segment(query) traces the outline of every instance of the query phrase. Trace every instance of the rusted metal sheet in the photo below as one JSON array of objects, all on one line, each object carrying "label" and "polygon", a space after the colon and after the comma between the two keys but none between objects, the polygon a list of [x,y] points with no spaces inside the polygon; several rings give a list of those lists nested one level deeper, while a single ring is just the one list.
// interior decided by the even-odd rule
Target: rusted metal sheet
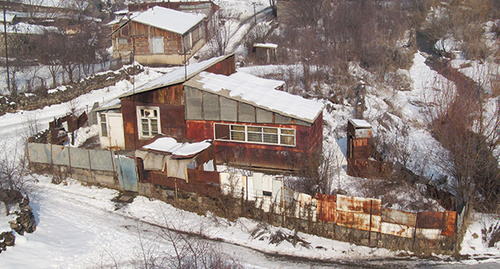
[{"label": "rusted metal sheet", "polygon": [[190,169],[187,169],[189,182],[195,181],[196,182],[201,182],[215,186],[220,186],[219,172],[211,171],[206,171]]},{"label": "rusted metal sheet", "polygon": [[412,238],[414,234],[415,230],[415,227],[412,227],[400,224],[391,223],[382,221],[381,226],[381,233],[408,238]]},{"label": "rusted metal sheet", "polygon": [[442,230],[444,227],[445,222],[444,219],[444,212],[418,212],[417,215],[416,226],[417,228],[432,229],[438,229]]},{"label": "rusted metal sheet", "polygon": [[181,190],[187,192],[191,192],[196,193],[210,197],[216,197],[220,195],[220,191],[219,186],[208,184],[194,180],[187,182],[185,180],[173,178],[164,173],[154,171],[150,171],[145,174],[149,177],[146,181],[150,182],[155,185],[166,187],[170,189],[176,189]]},{"label": "rusted metal sheet", "polygon": [[[337,210],[336,222],[338,225],[350,228],[368,231],[379,232],[381,231],[381,215],[373,215],[362,213],[357,213],[346,211],[341,211]],[[338,200],[337,203],[338,206]]]},{"label": "rusted metal sheet", "polygon": [[445,226],[443,230],[442,231],[442,235],[448,236],[452,236],[455,234],[457,219],[457,213],[454,211],[445,211],[445,215],[444,213],[445,219]]},{"label": "rusted metal sheet", "polygon": [[416,222],[417,214],[415,213],[405,212],[397,210],[385,208],[382,208],[382,221],[388,223],[404,225],[410,227],[414,227],[416,226]]},{"label": "rusted metal sheet", "polygon": [[349,196],[341,195],[337,195],[337,211],[346,211],[351,212],[368,214],[375,215],[381,215],[381,200],[379,199],[368,198]]},{"label": "rusted metal sheet", "polygon": [[206,69],[207,72],[210,72],[215,74],[230,75],[234,73],[235,73],[235,55],[233,55],[216,64]]},{"label": "rusted metal sheet", "polygon": [[379,199],[365,198],[341,195],[337,195],[337,210],[336,221],[338,225],[356,229],[371,231],[380,231],[381,227],[381,200]]},{"label": "rusted metal sheet", "polygon": [[336,221],[337,200],[337,196],[333,195],[319,194],[318,192],[317,197],[318,206],[317,209],[317,213],[319,221],[330,222],[335,223]]}]

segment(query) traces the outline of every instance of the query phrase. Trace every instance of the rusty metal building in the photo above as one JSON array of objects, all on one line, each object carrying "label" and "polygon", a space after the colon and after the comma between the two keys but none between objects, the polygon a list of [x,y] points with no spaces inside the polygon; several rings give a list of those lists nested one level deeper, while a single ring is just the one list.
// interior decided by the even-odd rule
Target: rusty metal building
[{"label": "rusty metal building", "polygon": [[[322,134],[323,124],[322,113],[323,105],[315,101],[305,99],[282,91],[283,81],[264,79],[242,73],[235,73],[234,54],[215,58],[177,69],[122,96],[119,101],[120,112],[123,119],[123,149],[134,150],[142,147],[160,134],[177,139],[180,142],[186,141],[195,142],[209,139],[214,140],[217,164],[224,163],[256,169],[271,170],[290,170],[297,171],[307,165],[314,165],[320,156],[322,148]],[[214,90],[210,84],[220,87]],[[107,113],[103,109],[101,114]]]},{"label": "rusty metal building", "polygon": [[185,83],[186,121],[186,138],[198,141],[209,138],[214,140],[218,163],[227,163],[234,166],[248,167],[265,170],[286,170],[295,171],[303,169],[309,164],[317,167],[314,161],[318,160],[322,149],[322,132],[323,126],[322,111],[323,105],[315,101],[305,99],[279,90],[283,87],[284,81],[264,79],[242,73],[236,73],[229,76],[224,76],[203,72]]},{"label": "rusty metal building", "polygon": [[378,161],[371,159],[372,149],[371,136],[372,138],[372,128],[370,124],[364,120],[358,119],[349,119],[347,127],[347,154],[348,166],[347,171],[348,175],[353,176],[369,178],[389,178],[392,172],[392,163]]}]

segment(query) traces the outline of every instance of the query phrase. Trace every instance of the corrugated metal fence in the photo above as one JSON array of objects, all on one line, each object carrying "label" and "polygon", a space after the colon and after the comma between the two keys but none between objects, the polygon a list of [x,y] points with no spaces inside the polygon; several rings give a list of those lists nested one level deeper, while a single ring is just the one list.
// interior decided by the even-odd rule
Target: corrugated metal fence
[{"label": "corrugated metal fence", "polygon": [[282,181],[261,173],[255,173],[251,176],[245,176],[237,174],[220,173],[222,193],[256,202],[256,206],[267,212],[272,212],[278,214],[286,214],[290,217],[328,223],[334,223],[342,227],[408,238],[421,237],[432,240],[439,239],[444,236],[451,236],[455,234],[455,227],[457,215],[455,211],[435,212],[424,212],[414,213],[385,208],[381,206],[382,202],[380,199],[365,198],[341,195],[332,195],[318,194],[314,197],[285,188]]}]

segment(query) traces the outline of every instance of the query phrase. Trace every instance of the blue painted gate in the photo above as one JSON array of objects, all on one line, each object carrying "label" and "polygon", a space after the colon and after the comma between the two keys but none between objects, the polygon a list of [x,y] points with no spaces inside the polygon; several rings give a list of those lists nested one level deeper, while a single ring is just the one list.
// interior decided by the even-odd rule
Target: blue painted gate
[{"label": "blue painted gate", "polygon": [[123,190],[128,191],[138,192],[138,176],[136,163],[135,158],[121,155],[117,155],[115,165],[116,163],[116,170],[118,175],[119,185]]}]

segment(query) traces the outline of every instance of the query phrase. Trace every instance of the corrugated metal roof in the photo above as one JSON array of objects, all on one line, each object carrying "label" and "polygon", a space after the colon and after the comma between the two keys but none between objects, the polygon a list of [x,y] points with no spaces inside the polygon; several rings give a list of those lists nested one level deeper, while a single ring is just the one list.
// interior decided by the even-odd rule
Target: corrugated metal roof
[{"label": "corrugated metal roof", "polygon": [[197,63],[190,64],[186,68],[183,66],[170,72],[135,89],[124,94],[119,98],[121,98],[144,92],[145,92],[177,84],[185,82],[186,78],[189,79],[217,63],[218,63],[228,58],[234,54],[227,55],[216,57]]},{"label": "corrugated metal roof", "polygon": [[184,85],[212,93],[270,111],[286,116],[304,121],[310,123],[314,122],[323,109],[323,104],[314,100],[310,100],[282,91],[276,89],[284,85],[283,81],[260,78],[252,75],[240,72],[235,73],[229,76],[221,75],[205,72],[201,72],[200,74],[186,82]]}]

